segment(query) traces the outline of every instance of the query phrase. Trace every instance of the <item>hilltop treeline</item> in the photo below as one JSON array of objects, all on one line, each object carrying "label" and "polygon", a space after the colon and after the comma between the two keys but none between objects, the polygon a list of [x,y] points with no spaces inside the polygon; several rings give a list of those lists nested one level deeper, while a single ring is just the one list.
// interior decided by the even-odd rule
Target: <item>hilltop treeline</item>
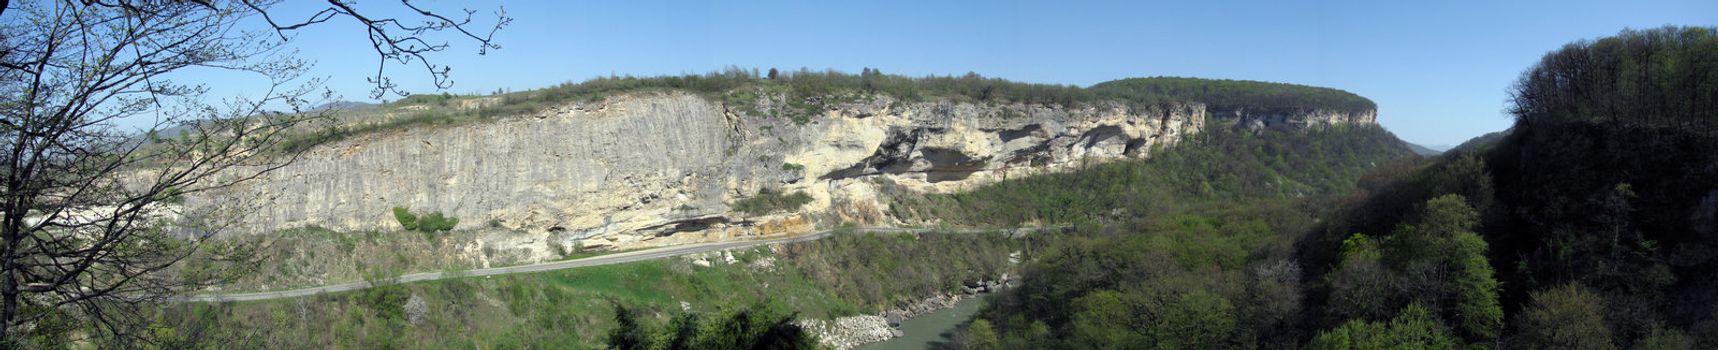
[{"label": "hilltop treeline", "polygon": [[[1286,84],[1186,78],[1173,78],[1176,89],[1129,89],[1137,81],[1154,81],[1171,78],[1133,79],[1104,83],[1090,89],[1067,85],[1023,83],[969,73],[963,75],[914,77],[886,74],[868,67],[859,74],[803,69],[783,72],[772,69],[765,74],[753,69],[731,68],[713,73],[654,77],[610,76],[529,91],[495,94],[496,101],[468,104],[466,108],[435,108],[401,111],[400,115],[375,123],[357,123],[304,132],[283,142],[282,151],[293,152],[359,135],[422,126],[447,125],[537,112],[547,107],[568,102],[590,102],[630,93],[675,91],[691,93],[720,103],[731,111],[753,117],[785,118],[803,124],[840,104],[883,95],[900,102],[944,101],[959,103],[1056,105],[1077,108],[1103,103],[1120,103],[1139,111],[1172,108],[1191,102],[1237,107],[1280,109],[1287,105],[1302,109],[1369,110],[1372,102],[1339,90]],[[389,105],[407,105],[453,107],[464,97],[442,93],[410,96]]]},{"label": "hilltop treeline", "polygon": [[[813,108],[819,108],[863,94],[882,94],[907,102],[941,99],[957,102],[1049,104],[1072,106],[1084,105],[1105,98],[1077,86],[1022,83],[996,78],[987,78],[974,73],[957,76],[936,76],[914,77],[885,74],[878,70],[867,68],[857,75],[830,70],[816,71],[805,69],[783,72],[772,69],[768,73],[738,68],[730,68],[722,71],[698,75],[661,76],[650,77],[618,76],[600,77],[578,83],[566,83],[543,89],[502,95],[504,105],[511,105],[517,108],[532,108],[548,104],[575,101],[593,101],[627,93],[657,91],[685,91],[743,108],[749,108],[767,95],[781,95],[790,107],[803,111]],[[1167,103],[1169,99],[1140,99],[1134,102],[1145,104]],[[510,110],[495,110],[495,114],[517,112]]]},{"label": "hilltop treeline", "polygon": [[1532,69],[1524,73],[1512,91],[1513,113],[1523,124],[1579,122],[1602,122],[1624,124],[1631,126],[1650,125],[1692,128],[1709,134],[1718,118],[1718,48],[1718,27],[1665,27],[1651,30],[1627,30],[1616,36],[1596,40],[1575,42],[1547,55]]},{"label": "hilltop treeline", "polygon": [[[1117,101],[1144,107],[1187,102],[1200,102],[1214,105],[1277,108],[1294,107],[1308,109],[1369,110],[1374,107],[1369,100],[1340,90],[1289,84],[1189,78],[1152,78],[1111,81],[1086,88],[1069,85],[1023,83],[969,73],[957,76],[935,76],[913,77],[881,73],[878,69],[864,68],[860,74],[803,69],[782,72],[772,69],[766,74],[753,69],[730,68],[719,72],[697,75],[643,77],[625,76],[601,77],[578,83],[567,83],[544,89],[502,95],[505,105],[533,106],[566,101],[590,101],[626,93],[642,91],[687,91],[732,104],[747,104],[761,94],[777,93],[786,95],[789,104],[818,104],[827,101],[837,101],[854,94],[882,94],[907,102],[934,100],[975,103],[1016,103],[1073,106],[1081,106],[1100,101]],[[401,103],[445,103],[446,97],[433,96],[405,98]],[[510,112],[498,108],[493,113]]]},{"label": "hilltop treeline", "polygon": [[1362,113],[1376,110],[1376,105],[1368,99],[1349,92],[1337,89],[1281,83],[1237,80],[1220,80],[1172,77],[1153,77],[1116,80],[1095,85],[1090,89],[1106,95],[1119,96],[1158,96],[1196,101],[1206,104],[1213,110],[1258,109],[1277,111],[1331,110],[1353,113]]},{"label": "hilltop treeline", "polygon": [[[1424,166],[1380,169],[1324,228],[1301,243],[1310,277],[1330,282],[1309,295],[1309,309],[1316,311],[1314,328],[1340,324],[1375,325],[1407,313],[1414,304],[1429,308],[1443,332],[1464,342],[1493,348],[1700,349],[1718,346],[1718,138],[1710,132],[1718,43],[1711,28],[1665,27],[1651,30],[1625,30],[1617,36],[1577,42],[1550,53],[1517,82],[1512,111],[1517,120],[1510,133],[1489,146],[1454,150],[1450,155]],[[1344,325],[1317,339],[1314,344],[1357,344],[1354,330],[1370,328]],[[1425,212],[1440,212],[1458,225],[1426,225]],[[1425,227],[1456,227],[1448,235],[1424,235]],[[1463,277],[1466,272],[1482,270],[1495,278]],[[1394,343],[1427,343],[1395,338]],[[1483,251],[1485,260],[1467,257]],[[1465,301],[1484,300],[1482,308]],[[1443,262],[1424,258],[1443,255]]]}]

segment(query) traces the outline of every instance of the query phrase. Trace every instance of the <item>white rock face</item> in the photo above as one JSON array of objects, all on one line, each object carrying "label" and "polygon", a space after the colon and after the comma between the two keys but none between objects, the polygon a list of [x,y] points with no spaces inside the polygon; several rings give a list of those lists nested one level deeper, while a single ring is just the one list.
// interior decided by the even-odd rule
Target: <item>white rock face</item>
[{"label": "white rock face", "polygon": [[883,341],[895,337],[895,331],[882,316],[862,315],[837,318],[833,320],[803,319],[796,322],[809,333],[815,335],[820,343],[831,348],[840,349],[850,349],[865,344]]},{"label": "white rock face", "polygon": [[1228,124],[1255,130],[1267,128],[1281,128],[1321,130],[1340,125],[1376,125],[1376,110],[1370,110],[1359,112],[1318,109],[1308,110],[1278,110],[1236,108],[1223,110],[1211,110],[1213,117]]},{"label": "white rock face", "polygon": [[[784,118],[735,114],[723,106],[692,94],[626,95],[595,104],[557,106],[538,113],[450,127],[428,127],[368,135],[316,147],[297,162],[221,195],[263,199],[243,223],[246,232],[261,233],[310,224],[341,230],[389,229],[397,226],[389,210],[397,206],[420,212],[439,211],[460,219],[460,228],[479,228],[491,223],[528,233],[516,240],[545,251],[553,244],[598,249],[636,247],[752,236],[793,235],[842,221],[872,224],[891,222],[877,198],[876,178],[885,178],[911,189],[935,192],[955,191],[1015,176],[1063,170],[1083,162],[1148,157],[1154,148],[1174,146],[1206,125],[1204,105],[1194,104],[1158,110],[1133,110],[1119,103],[1076,109],[1035,105],[984,105],[929,102],[903,104],[885,96],[844,104],[802,126]],[[806,192],[815,200],[797,212],[751,217],[732,211],[730,204],[766,189]],[[1370,122],[1372,115],[1316,114],[1283,117],[1313,125]],[[191,198],[190,205],[208,201]]]}]

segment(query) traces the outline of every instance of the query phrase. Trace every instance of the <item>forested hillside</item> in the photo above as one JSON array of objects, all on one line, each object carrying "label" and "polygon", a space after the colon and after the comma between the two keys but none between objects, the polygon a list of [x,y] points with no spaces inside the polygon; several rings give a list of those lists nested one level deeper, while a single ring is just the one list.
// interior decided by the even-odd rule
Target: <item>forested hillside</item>
[{"label": "forested hillside", "polygon": [[1345,193],[1353,187],[1354,181],[1373,167],[1413,156],[1407,145],[1382,128],[1368,125],[1328,130],[1254,132],[1212,125],[1207,132],[1184,144],[1158,153],[1149,160],[1097,164],[1075,172],[1027,177],[952,195],[901,195],[893,207],[899,217],[961,225],[1012,226],[1029,223],[1098,223],[1108,221],[1128,221],[1140,216],[1177,211],[1208,204],[1226,204],[1256,200],[1283,200]]},{"label": "forested hillside", "polygon": [[[1389,244],[1408,228],[1398,217],[1428,198],[1458,194],[1475,215],[1463,221],[1465,229],[1483,236],[1499,283],[1499,311],[1507,322],[1476,325],[1469,320],[1446,318],[1442,321],[1457,328],[1484,328],[1501,336],[1465,336],[1468,342],[1492,342],[1522,348],[1589,346],[1596,348],[1674,344],[1709,348],[1718,344],[1718,293],[1714,293],[1714,211],[1718,209],[1718,139],[1709,129],[1718,105],[1718,37],[1711,28],[1664,28],[1624,32],[1614,37],[1574,43],[1548,55],[1522,78],[1514,90],[1515,129],[1494,146],[1471,149],[1414,172],[1383,175],[1379,189],[1356,197],[1366,199],[1326,231],[1330,236],[1359,231],[1383,236],[1373,240]],[[1341,302],[1342,288],[1333,285],[1328,310],[1392,310],[1406,303],[1438,303],[1413,296],[1412,288],[1384,288],[1375,292],[1371,304]],[[1399,267],[1374,278],[1409,285],[1426,281]],[[1414,253],[1384,251],[1382,258],[1388,265]],[[1345,260],[1333,276],[1349,275]]]},{"label": "forested hillside", "polygon": [[1305,336],[1304,291],[1309,285],[1295,256],[1296,242],[1317,227],[1318,221],[1370,168],[1418,160],[1402,142],[1378,127],[1356,127],[1319,132],[1216,130],[1204,138],[1144,162],[1108,164],[1070,173],[1008,181],[963,194],[927,197],[921,202],[905,202],[901,211],[963,223],[1076,223],[1074,231],[1044,240],[1051,244],[1034,251],[1034,259],[1024,267],[1022,288],[1000,295],[976,323],[995,330],[1000,348],[1217,348],[1296,347]]},{"label": "forested hillside", "polygon": [[[1710,130],[1718,104],[1718,39],[1712,28],[1667,28],[1624,32],[1614,37],[1574,43],[1548,55],[1522,77],[1514,92],[1515,128],[1496,145],[1467,147],[1427,161],[1389,163],[1360,178],[1353,193],[1338,201],[1261,202],[1232,200],[1226,207],[1194,209],[1195,214],[1145,216],[1132,225],[1059,241],[1025,270],[1026,287],[1008,294],[981,321],[1013,348],[1249,347],[1339,349],[1495,347],[1531,349],[1689,349],[1718,347],[1718,249],[1713,242],[1718,230],[1718,138]],[[1335,207],[1317,221],[1300,217],[1320,211],[1287,209],[1325,206]]]}]

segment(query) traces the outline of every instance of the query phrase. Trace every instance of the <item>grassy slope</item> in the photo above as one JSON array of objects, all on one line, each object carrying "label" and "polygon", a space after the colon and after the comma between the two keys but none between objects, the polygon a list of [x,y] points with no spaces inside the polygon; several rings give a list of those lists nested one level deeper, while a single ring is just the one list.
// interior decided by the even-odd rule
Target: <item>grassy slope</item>
[{"label": "grassy slope", "polygon": [[[1016,245],[997,234],[926,235],[919,237],[907,235],[841,235],[823,240],[780,247],[779,254],[763,247],[736,253],[737,264],[725,265],[717,258],[715,267],[698,267],[680,258],[548,272],[403,284],[368,290],[295,299],[239,303],[178,305],[161,316],[161,323],[184,335],[205,332],[221,347],[303,348],[308,347],[392,348],[453,348],[600,347],[601,336],[613,326],[613,305],[617,303],[645,309],[653,322],[661,323],[680,311],[680,301],[689,302],[695,312],[710,314],[761,304],[797,311],[803,316],[820,318],[876,312],[906,300],[948,290],[958,281],[995,277]],[[427,321],[413,326],[402,311],[411,294],[422,298],[428,307]],[[764,260],[773,260],[773,269],[752,264]]]},{"label": "grassy slope", "polygon": [[[512,231],[489,228],[430,233],[397,230],[344,232],[313,226],[278,231],[269,235],[236,237],[234,243],[248,245],[255,243],[266,267],[241,276],[232,281],[223,292],[232,292],[291,289],[359,281],[409,273],[433,271],[453,271],[481,268],[479,258],[489,261],[489,266],[517,265],[529,262],[531,253],[520,249],[495,249],[491,247],[475,253],[483,256],[469,256],[463,251],[484,234],[508,234]],[[193,271],[211,262],[206,259],[189,259],[180,269]],[[607,252],[568,252],[562,258],[586,257]]]}]

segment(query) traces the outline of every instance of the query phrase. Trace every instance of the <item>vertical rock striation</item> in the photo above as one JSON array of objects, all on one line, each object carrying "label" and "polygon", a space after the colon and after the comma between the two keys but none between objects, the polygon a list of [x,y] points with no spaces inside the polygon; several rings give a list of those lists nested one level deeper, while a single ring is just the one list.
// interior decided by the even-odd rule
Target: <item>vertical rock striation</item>
[{"label": "vertical rock striation", "polygon": [[[931,102],[907,103],[879,95],[839,105],[801,125],[783,118],[743,115],[698,96],[681,93],[635,93],[595,103],[558,105],[536,113],[452,127],[427,127],[368,135],[316,147],[297,162],[241,187],[212,195],[263,199],[242,222],[247,231],[259,234],[307,224],[342,230],[386,229],[394,226],[389,209],[402,206],[419,212],[438,211],[460,218],[461,229],[495,225],[537,236],[548,243],[589,248],[624,247],[803,233],[832,219],[872,224],[890,221],[877,197],[877,177],[924,192],[956,191],[1011,177],[1067,169],[1083,162],[1150,157],[1153,150],[1176,145],[1207,126],[1205,105],[1194,103],[1139,111],[1118,102],[1079,108],[1040,105]],[[1297,114],[1254,114],[1233,110],[1238,125],[1320,127],[1348,123],[1371,123],[1375,115],[1314,112]],[[796,212],[751,216],[735,212],[729,205],[766,189],[807,193],[814,200]]]}]

